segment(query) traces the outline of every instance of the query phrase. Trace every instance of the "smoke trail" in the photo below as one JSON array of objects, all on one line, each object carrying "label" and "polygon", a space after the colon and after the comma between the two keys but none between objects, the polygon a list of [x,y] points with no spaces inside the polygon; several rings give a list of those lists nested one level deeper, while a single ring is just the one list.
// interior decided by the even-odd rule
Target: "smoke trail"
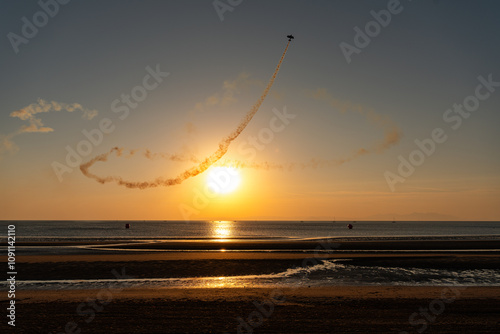
[{"label": "smoke trail", "polygon": [[[188,156],[177,154],[153,153],[149,149],[145,149],[142,153],[144,157],[150,160],[154,160],[159,158],[169,160],[176,162],[185,162],[189,161],[197,163],[201,162],[194,155]],[[127,150],[123,148],[119,147],[113,147],[108,154],[114,153],[118,157],[122,157],[129,158],[134,156],[141,150],[135,149],[129,149]]]},{"label": "smoke trail", "polygon": [[95,180],[100,183],[114,182],[125,187],[143,189],[161,186],[170,186],[179,184],[187,179],[198,175],[206,170],[224,156],[227,152],[231,143],[238,137],[252,119],[258,110],[268,94],[275,80],[290,44],[289,40],[277,66],[264,91],[259,99],[245,116],[236,129],[226,137],[219,142],[219,147],[213,154],[206,158],[200,163],[191,168],[186,170],[174,178],[167,179],[160,177],[151,181],[137,182],[124,180],[123,178],[116,176],[101,177],[89,172],[89,168],[97,162],[106,162],[110,154],[114,153],[122,155],[122,153],[119,148],[115,147],[108,152],[100,155],[87,162],[80,165],[80,169],[84,175]]},{"label": "smoke trail", "polygon": [[292,171],[298,169],[302,169],[317,168],[331,166],[338,166],[351,161],[363,155],[364,155],[372,152],[363,148],[360,148],[347,157],[339,159],[323,159],[313,158],[306,162],[273,163],[267,162],[248,162],[236,160],[226,159],[216,164],[217,165],[226,166],[230,166],[234,168],[246,168],[260,170],[281,170]]}]

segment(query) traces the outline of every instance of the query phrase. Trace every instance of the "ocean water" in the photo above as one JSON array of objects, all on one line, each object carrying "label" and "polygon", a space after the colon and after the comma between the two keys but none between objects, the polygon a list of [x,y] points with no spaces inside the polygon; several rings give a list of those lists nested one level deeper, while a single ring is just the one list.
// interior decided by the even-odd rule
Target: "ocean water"
[{"label": "ocean water", "polygon": [[[404,237],[443,236],[491,236],[500,237],[500,222],[479,222],[471,221],[463,222],[457,221],[425,222],[403,221],[399,222],[375,221],[274,221],[0,221],[1,237],[6,236],[8,224],[16,225],[16,239],[21,240],[36,240],[45,241],[65,239],[74,240],[91,239],[95,240],[132,239],[207,239],[230,238],[238,239],[289,238],[297,239],[335,237]],[[354,227],[350,230],[345,226],[350,223]],[[130,223],[130,229],[125,229],[125,223]]]}]

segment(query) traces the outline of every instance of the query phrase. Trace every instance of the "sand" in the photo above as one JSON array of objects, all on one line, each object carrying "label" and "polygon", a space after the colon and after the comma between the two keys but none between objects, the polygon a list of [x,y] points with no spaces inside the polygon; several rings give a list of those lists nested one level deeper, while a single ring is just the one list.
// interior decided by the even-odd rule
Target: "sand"
[{"label": "sand", "polygon": [[[264,288],[161,288],[129,289],[124,287],[119,289],[83,290],[17,290],[16,295],[17,318],[15,331],[8,327],[5,320],[0,325],[0,333],[241,333],[461,333],[500,333],[500,287],[469,287],[465,288],[397,286],[359,286]],[[75,255],[18,255],[18,280],[113,278],[110,274],[112,269],[125,267],[127,274],[137,278],[203,276],[223,276],[270,273],[301,265],[305,258],[347,258],[360,265],[396,265],[401,267],[450,268],[473,269],[500,268],[498,255],[494,252],[488,253],[473,251],[458,254],[450,252],[457,244],[448,244],[447,252],[424,252],[430,246],[425,244],[412,244],[420,251],[380,253],[357,250],[353,253],[314,254],[300,251],[274,252],[199,252],[119,252],[111,250],[79,249]],[[484,243],[472,246],[494,249],[498,244]],[[4,295],[1,299],[4,306],[7,299]],[[390,247],[400,247],[399,241]]]},{"label": "sand", "polygon": [[[412,333],[425,329],[427,333],[498,333],[500,326],[500,287],[487,288],[471,287],[454,291],[444,287],[355,287],[343,286],[332,288],[239,289],[160,289],[120,290],[24,291],[19,294],[19,307],[16,333],[63,333],[66,325],[80,328],[82,333],[297,333],[398,333],[405,331]],[[94,306],[90,302],[100,297]]]}]

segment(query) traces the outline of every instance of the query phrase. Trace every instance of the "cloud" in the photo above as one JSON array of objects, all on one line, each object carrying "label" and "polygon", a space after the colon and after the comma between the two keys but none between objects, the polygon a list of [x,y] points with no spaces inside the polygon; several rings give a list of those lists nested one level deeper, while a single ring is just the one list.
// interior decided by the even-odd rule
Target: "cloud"
[{"label": "cloud", "polygon": [[19,110],[11,112],[9,116],[29,122],[29,125],[22,126],[18,133],[18,134],[26,132],[50,132],[55,131],[51,128],[45,127],[41,119],[36,117],[35,115],[41,113],[47,113],[51,111],[65,111],[69,112],[80,111],[82,112],[82,118],[90,120],[98,114],[97,110],[91,110],[83,108],[80,104],[76,103],[70,104],[56,102],[54,101],[48,102],[39,98],[37,103],[33,103]]},{"label": "cloud", "polygon": [[197,129],[195,125],[191,122],[187,122],[184,126],[184,130],[189,134],[191,134],[197,132]]},{"label": "cloud", "polygon": [[249,74],[245,72],[241,72],[236,79],[230,80],[224,80],[222,87],[221,92],[218,92],[206,98],[203,102],[199,102],[195,104],[195,110],[201,112],[206,111],[208,108],[218,106],[227,106],[237,102],[238,101],[238,97],[244,89],[246,89],[251,86],[263,87],[264,83],[262,81],[256,80],[251,79]]},{"label": "cloud", "polygon": [[17,151],[19,149],[15,143],[10,140],[13,136],[12,134],[8,135],[0,135],[0,158],[3,153],[8,152],[13,153]]},{"label": "cloud", "polygon": [[[193,109],[187,114],[192,119],[196,119],[199,113],[207,112],[213,110],[218,107],[225,107],[238,102],[238,96],[245,90],[252,86],[261,87],[265,86],[264,82],[251,78],[250,74],[246,72],[241,72],[235,79],[225,80],[222,85],[220,91],[213,94],[207,97],[202,101],[195,104]],[[184,125],[183,130],[188,134],[192,134],[196,133],[198,128],[193,120],[191,120]],[[277,93],[269,92],[277,99],[281,98]]]},{"label": "cloud", "polygon": [[399,128],[387,115],[383,115],[376,112],[371,108],[346,100],[341,100],[334,97],[323,88],[319,88],[316,90],[306,94],[316,100],[326,101],[331,107],[338,110],[342,113],[353,112],[365,116],[368,121],[384,130],[384,138],[368,149],[364,149],[364,148],[355,155],[356,157],[371,152],[381,153],[387,149],[399,143],[403,135],[402,131]]},{"label": "cloud", "polygon": [[82,118],[89,120],[97,116],[98,111],[84,108],[81,104],[75,103],[70,104],[53,101],[49,102],[39,98],[36,103],[33,103],[21,109],[11,112],[10,117],[17,118],[28,123],[22,126],[15,132],[5,135],[0,135],[0,154],[7,152],[14,152],[18,150],[17,146],[10,140],[14,137],[24,133],[43,133],[54,132],[53,128],[45,126],[43,122],[37,114],[46,113],[53,111],[62,111],[71,112],[78,111],[82,113]]}]

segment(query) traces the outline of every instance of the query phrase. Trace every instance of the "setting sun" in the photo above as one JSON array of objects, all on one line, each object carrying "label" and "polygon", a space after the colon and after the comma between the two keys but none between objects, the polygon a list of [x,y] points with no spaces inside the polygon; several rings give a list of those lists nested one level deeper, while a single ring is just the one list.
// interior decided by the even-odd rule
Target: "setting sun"
[{"label": "setting sun", "polygon": [[241,180],[240,174],[236,168],[230,167],[215,167],[210,169],[207,179],[207,184],[210,190],[218,194],[227,194],[232,192],[236,190],[240,184]]}]

